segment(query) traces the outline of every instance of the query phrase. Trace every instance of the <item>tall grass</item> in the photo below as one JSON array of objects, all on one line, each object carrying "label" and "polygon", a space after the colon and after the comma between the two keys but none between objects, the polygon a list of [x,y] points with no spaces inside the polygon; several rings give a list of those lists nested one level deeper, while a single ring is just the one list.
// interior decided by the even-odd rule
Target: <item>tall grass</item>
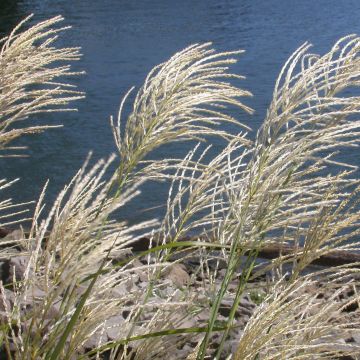
[{"label": "tall grass", "polygon": [[8,37],[1,39],[0,63],[1,92],[0,99],[0,151],[4,151],[10,142],[22,135],[41,132],[49,128],[49,125],[27,126],[13,126],[18,123],[27,120],[31,115],[46,112],[75,110],[68,107],[69,102],[83,97],[82,93],[74,89],[74,86],[66,82],[59,82],[58,79],[80,74],[72,71],[67,63],[80,58],[79,48],[57,48],[54,44],[60,33],[69,28],[56,26],[64,19],[59,16],[40,23],[27,30],[21,32],[22,27],[33,16],[29,16],[15,27]]},{"label": "tall grass", "polygon": [[[13,239],[5,238],[2,245],[4,257],[15,259],[20,253],[25,264],[20,275],[13,260],[12,280],[0,285],[2,299],[1,328],[2,350],[9,359],[96,359],[167,359],[181,356],[190,359],[221,358],[248,359],[332,358],[360,354],[360,344],[344,342],[359,326],[359,263],[315,271],[309,275],[304,272],[315,259],[339,249],[359,250],[358,168],[340,156],[358,148],[360,124],[358,118],[360,98],[356,96],[360,67],[358,55],[360,38],[352,35],[339,40],[327,54],[321,56],[308,53],[310,45],[305,43],[288,60],[280,73],[264,123],[253,141],[247,135],[248,128],[223,111],[229,106],[252,113],[241,98],[252,95],[235,85],[242,77],[228,70],[241,51],[216,53],[209,44],[192,45],[153,69],[136,95],[130,113],[126,116],[122,111],[130,92],[124,98],[116,120],[111,116],[111,124],[118,153],[89,167],[88,160],[59,195],[47,215],[44,208],[45,187],[36,205],[30,231]],[[62,17],[56,17],[21,33],[18,26],[4,42],[1,55],[0,147],[5,150],[11,140],[23,134],[41,131],[48,127],[12,127],[36,112],[67,110],[69,102],[83,95],[55,79],[74,74],[68,66],[50,65],[79,58],[78,49],[58,49],[52,44],[61,28],[55,28]],[[138,195],[144,182],[155,180],[170,181],[165,217],[129,226],[114,214]],[[262,301],[243,329],[236,329],[237,310],[243,298],[264,273],[272,275],[262,287]],[[199,140],[198,144],[182,159],[149,160],[154,149],[174,141]],[[261,266],[257,264],[258,253],[265,245],[293,244],[294,252]],[[198,261],[193,275],[186,278],[186,284],[170,281],[168,275],[176,265],[183,264],[194,258]],[[208,161],[209,142],[213,136],[221,137],[227,145]],[[10,200],[0,201],[0,210],[7,216],[21,215]],[[131,251],[133,243],[145,237],[151,240],[148,251],[137,253]],[[219,316],[221,305],[230,299],[232,303],[226,320]],[[226,343],[235,330],[237,344],[232,354]],[[225,132],[223,123],[232,123],[236,133]],[[205,323],[194,322],[194,316],[205,313]],[[1,226],[9,226],[11,222],[0,216]],[[2,179],[0,191],[12,184]],[[182,240],[195,232],[200,235],[195,239]]]}]

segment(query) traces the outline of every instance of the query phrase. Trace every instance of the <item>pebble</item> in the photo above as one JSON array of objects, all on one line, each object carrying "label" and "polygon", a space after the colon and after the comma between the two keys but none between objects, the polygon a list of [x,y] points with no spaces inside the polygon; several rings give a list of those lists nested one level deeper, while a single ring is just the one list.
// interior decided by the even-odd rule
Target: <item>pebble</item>
[{"label": "pebble", "polygon": [[183,287],[189,284],[190,282],[190,276],[186,270],[186,267],[182,264],[175,263],[164,270],[163,276],[168,279],[177,287]]},{"label": "pebble", "polygon": [[118,315],[119,316],[113,316],[106,320],[105,326],[105,330],[108,340],[114,340],[118,338],[122,330],[125,322],[125,320],[122,316]]},{"label": "pebble", "polygon": [[30,257],[28,256],[20,255],[22,256],[13,257],[3,263],[2,269],[2,279],[4,284],[8,284],[13,282],[14,276],[15,276],[16,281],[20,281],[23,280],[29,261]]}]

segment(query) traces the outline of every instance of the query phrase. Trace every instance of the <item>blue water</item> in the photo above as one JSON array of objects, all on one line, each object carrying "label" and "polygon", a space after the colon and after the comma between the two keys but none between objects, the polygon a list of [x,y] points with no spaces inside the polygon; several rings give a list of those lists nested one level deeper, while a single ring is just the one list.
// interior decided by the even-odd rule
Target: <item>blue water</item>
[{"label": "blue water", "polygon": [[[82,164],[89,150],[94,150],[94,159],[107,156],[115,150],[109,125],[109,115],[116,113],[121,96],[133,85],[139,86],[150,69],[191,43],[212,41],[217,50],[245,49],[246,53],[241,56],[239,63],[232,67],[234,71],[247,77],[242,86],[254,94],[253,98],[244,100],[257,111],[254,116],[238,116],[256,131],[263,118],[270,100],[275,79],[283,63],[296,48],[309,39],[315,46],[314,51],[323,53],[340,37],[350,33],[360,33],[360,0],[354,0],[267,0],[181,0],[141,0],[133,1],[111,0],[96,1],[90,0],[21,0],[0,0],[0,32],[6,32],[21,19],[31,13],[35,14],[32,23],[61,13],[73,28],[65,34],[59,44],[82,47],[83,59],[75,65],[75,69],[86,70],[86,75],[72,81],[87,93],[87,98],[77,104],[80,112],[71,114],[67,113],[37,118],[37,122],[63,123],[65,128],[49,131],[43,135],[22,139],[17,145],[28,145],[30,158],[8,160],[0,158],[0,178],[23,178],[9,193],[17,201],[27,201],[37,197],[46,179],[50,179],[48,202],[52,201],[57,193]],[[163,186],[151,185],[126,215],[130,219],[143,217],[135,210],[160,205],[166,192]],[[175,145],[166,150],[166,156],[172,156],[184,151],[183,146]],[[160,215],[157,210],[151,215]]]}]

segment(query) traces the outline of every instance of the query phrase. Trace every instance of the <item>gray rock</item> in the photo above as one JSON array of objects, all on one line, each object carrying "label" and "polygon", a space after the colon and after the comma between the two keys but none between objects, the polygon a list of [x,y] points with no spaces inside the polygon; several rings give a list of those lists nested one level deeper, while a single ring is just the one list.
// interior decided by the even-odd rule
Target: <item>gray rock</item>
[{"label": "gray rock", "polygon": [[26,256],[22,255],[20,256],[12,257],[12,258],[4,262],[2,269],[3,281],[6,284],[12,283],[15,277],[16,282],[17,281],[21,281],[24,277],[29,261],[29,256]]},{"label": "gray rock", "polygon": [[203,310],[201,311],[197,314],[194,317],[195,320],[201,323],[203,322],[207,322],[209,319],[209,311],[207,310]]},{"label": "gray rock", "polygon": [[240,301],[241,306],[252,310],[253,309],[257,306],[256,305],[251,299],[249,295],[245,295]]},{"label": "gray rock", "polygon": [[219,308],[219,313],[224,316],[227,317],[230,315],[231,309],[231,305],[225,304],[221,304]]},{"label": "gray rock", "polygon": [[186,286],[186,285],[190,283],[190,277],[184,265],[175,263],[177,264],[173,264],[168,268],[164,271],[164,276],[172,282],[175,286],[180,287]]},{"label": "gray rock", "polygon": [[123,331],[125,320],[122,316],[118,315],[120,316],[113,316],[106,320],[105,326],[106,330],[105,331],[108,338],[111,341],[118,339],[120,335]]},{"label": "gray rock", "polygon": [[[238,308],[236,310],[236,315],[237,315],[243,318],[245,316],[248,318],[252,316],[255,305],[250,299],[250,301],[243,297],[240,301]],[[233,299],[224,299],[221,304],[219,310],[220,314],[226,317],[230,315],[231,308],[233,305]]]},{"label": "gray rock", "polygon": [[356,331],[352,332],[351,337],[353,338],[354,342],[356,342],[359,346],[360,344],[360,331],[358,331],[354,332]]},{"label": "gray rock", "polygon": [[84,345],[83,343],[83,348],[88,349],[93,349],[106,343],[108,340],[105,330],[100,329],[96,331],[85,341]]},{"label": "gray rock", "polygon": [[13,241],[18,241],[24,239],[24,233],[22,229],[17,229],[12,231],[1,240],[2,242]]},{"label": "gray rock", "polygon": [[28,288],[26,295],[27,299],[30,301],[41,301],[47,295],[45,291],[44,291],[39,287],[35,285]]},{"label": "gray rock", "polygon": [[148,277],[147,272],[140,268],[144,266],[138,259],[135,259],[132,263],[134,271],[135,274],[138,275],[140,281],[142,282],[146,282],[148,281]]},{"label": "gray rock", "polygon": [[252,311],[244,307],[240,306],[239,306],[237,310],[237,313],[242,317],[246,316],[251,317],[253,313]]},{"label": "gray rock", "polygon": [[132,257],[133,255],[133,253],[130,248],[126,248],[124,249],[120,249],[116,251],[112,251],[109,257],[114,260],[117,261],[123,261]]},{"label": "gray rock", "polygon": [[181,322],[181,326],[179,327],[184,328],[192,328],[197,326],[196,322],[194,318],[188,318],[186,319]]},{"label": "gray rock", "polygon": [[138,280],[138,276],[137,275],[133,275],[133,276],[128,278],[118,285],[111,289],[111,295],[115,297],[116,298],[122,298],[128,294],[134,287],[135,286],[135,282]]},{"label": "gray rock", "polygon": [[244,327],[248,321],[249,321],[250,317],[249,315],[244,314],[243,313],[240,317],[241,322]]},{"label": "gray rock", "polygon": [[46,324],[48,325],[50,324],[61,316],[60,307],[61,309],[61,300],[52,304],[46,314],[46,320],[47,320]]}]

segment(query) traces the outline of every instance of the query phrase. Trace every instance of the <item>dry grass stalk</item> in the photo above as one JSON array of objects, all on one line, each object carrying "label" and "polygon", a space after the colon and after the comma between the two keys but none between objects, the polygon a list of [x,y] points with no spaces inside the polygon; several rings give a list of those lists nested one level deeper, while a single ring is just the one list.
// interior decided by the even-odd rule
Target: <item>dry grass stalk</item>
[{"label": "dry grass stalk", "polygon": [[332,359],[342,356],[354,356],[360,354],[360,345],[344,341],[358,331],[360,324],[360,313],[359,308],[351,313],[346,310],[352,304],[360,301],[358,293],[353,289],[359,289],[359,268],[336,268],[324,271],[320,274],[312,274],[298,279],[289,286],[288,282],[282,280],[275,284],[268,295],[246,326],[240,340],[234,359],[244,360],[257,358],[264,359]]},{"label": "dry grass stalk", "polygon": [[[60,15],[38,24],[25,31],[19,32],[31,16],[24,20],[12,31],[10,35],[1,40],[2,45],[0,53],[0,150],[6,149],[11,141],[25,134],[37,133],[54,126],[47,125],[33,126],[26,127],[19,125],[15,128],[18,122],[26,120],[30,115],[54,111],[64,111],[75,110],[68,107],[70,102],[83,97],[83,93],[75,90],[73,85],[61,82],[61,78],[80,74],[71,70],[68,62],[80,59],[79,48],[57,48],[54,44],[59,34],[70,27],[56,27],[63,19]],[[59,65],[59,63],[65,62],[65,65]]]}]

